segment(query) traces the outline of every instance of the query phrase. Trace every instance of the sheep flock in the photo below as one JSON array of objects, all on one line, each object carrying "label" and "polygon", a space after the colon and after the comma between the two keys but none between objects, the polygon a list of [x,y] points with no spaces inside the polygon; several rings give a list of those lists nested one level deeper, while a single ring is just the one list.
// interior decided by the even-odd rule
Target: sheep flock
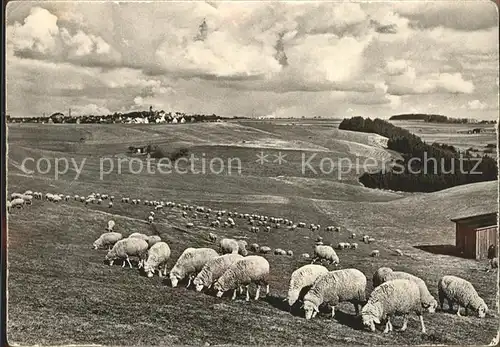
[{"label": "sheep flock", "polygon": [[[369,331],[376,332],[376,326],[382,327],[385,334],[393,331],[392,317],[403,316],[402,332],[407,329],[409,315],[414,314],[419,318],[421,334],[427,332],[424,321],[424,315],[442,313],[447,302],[448,312],[453,310],[454,304],[459,305],[455,313],[459,318],[465,313],[470,320],[484,318],[489,312],[488,307],[470,282],[457,276],[445,275],[434,285],[439,298],[434,298],[428,290],[429,283],[412,274],[383,266],[369,276],[354,268],[342,268],[342,252],[356,252],[360,244],[353,242],[357,235],[333,225],[323,226],[318,224],[292,220],[287,218],[214,209],[177,202],[123,197],[117,200],[113,195],[96,193],[72,196],[61,194],[35,192],[28,190],[23,193],[12,193],[6,203],[10,218],[36,202],[61,204],[73,201],[84,205],[99,204],[111,209],[121,204],[143,205],[152,210],[145,214],[143,222],[153,226],[170,210],[176,210],[181,213],[185,229],[199,230],[198,236],[206,243],[206,247],[191,247],[176,250],[181,254],[176,260],[171,258],[172,246],[156,235],[150,236],[122,228],[119,223],[112,220],[95,228],[103,233],[96,239],[88,240],[90,247],[111,266],[115,263],[130,269],[135,268],[150,279],[156,274],[169,280],[172,291],[184,281],[186,288],[195,287],[196,292],[203,291],[221,300],[226,292],[234,300],[243,295],[245,301],[258,300],[262,297],[272,295],[268,279],[273,272],[273,261],[277,257],[294,257],[294,250],[270,247],[228,236],[234,228],[246,229],[250,235],[262,232],[268,233],[281,228],[293,231],[299,228],[308,229],[313,233],[322,230],[327,233],[345,236],[345,241],[334,244],[325,244],[323,238],[319,237],[311,245],[311,255],[303,253],[296,256],[304,265],[287,274],[280,274],[288,284],[288,297],[282,298],[291,314],[298,313],[308,320],[313,320],[323,307],[328,307],[331,317],[335,316],[335,306],[342,302],[353,303],[359,325]],[[397,264],[397,258],[405,255],[399,248],[391,254],[385,254],[376,249],[370,248],[370,257],[390,256],[393,264]],[[357,241],[368,247],[377,241],[369,235],[364,235]],[[374,289],[368,294],[367,279],[372,280]],[[498,259],[490,260],[491,268],[498,268]],[[255,286],[254,294],[250,295],[249,286]],[[196,228],[203,226],[204,230]]]}]

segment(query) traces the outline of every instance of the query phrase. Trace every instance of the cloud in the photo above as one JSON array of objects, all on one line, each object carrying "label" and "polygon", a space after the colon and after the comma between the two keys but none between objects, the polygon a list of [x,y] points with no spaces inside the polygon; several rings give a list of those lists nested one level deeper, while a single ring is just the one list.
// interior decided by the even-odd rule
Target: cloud
[{"label": "cloud", "polygon": [[88,105],[80,106],[75,106],[72,110],[72,115],[78,116],[83,115],[104,115],[113,114],[110,110],[105,107],[96,105],[97,104],[86,104]]},{"label": "cloud", "polygon": [[467,108],[471,110],[483,110],[488,108],[488,105],[485,103],[481,102],[481,101],[476,99],[476,100],[469,101],[467,104]]},{"label": "cloud", "polygon": [[80,30],[73,34],[67,29],[58,25],[58,17],[42,7],[33,7],[29,15],[24,19],[24,23],[15,22],[14,24],[7,27],[7,44],[10,45],[14,55],[24,58],[28,58],[53,61],[70,62],[88,66],[106,66],[118,64],[121,58],[121,54],[112,47],[100,36],[86,33]]},{"label": "cloud", "polygon": [[394,5],[395,10],[398,14],[411,20],[411,27],[418,29],[423,29],[443,27],[461,31],[474,31],[492,28],[498,26],[498,11],[495,3],[489,0],[484,1],[444,1],[422,2],[412,2],[398,3]]}]

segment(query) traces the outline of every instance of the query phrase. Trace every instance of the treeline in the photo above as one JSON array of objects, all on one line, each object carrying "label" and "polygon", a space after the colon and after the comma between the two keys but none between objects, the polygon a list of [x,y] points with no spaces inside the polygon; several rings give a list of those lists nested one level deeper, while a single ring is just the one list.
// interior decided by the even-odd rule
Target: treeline
[{"label": "treeline", "polygon": [[[444,123],[463,124],[467,124],[471,122],[465,118],[450,118],[443,115],[433,114],[428,114],[412,113],[410,114],[406,114],[394,115],[389,118],[389,120],[421,120],[426,122],[435,123]],[[479,122],[475,122],[473,123],[486,124],[493,124],[496,122],[494,121],[483,120]]]},{"label": "treeline", "polygon": [[363,174],[359,179],[362,184],[368,187],[413,192],[430,192],[444,189],[459,185],[484,181],[496,180],[498,171],[496,160],[488,156],[480,156],[467,151],[459,151],[454,146],[436,143],[428,144],[407,130],[396,126],[386,121],[378,119],[373,120],[360,117],[356,117],[349,119],[343,119],[338,129],[375,133],[389,138],[387,148],[401,153],[403,160],[390,163],[385,169],[377,172]]}]

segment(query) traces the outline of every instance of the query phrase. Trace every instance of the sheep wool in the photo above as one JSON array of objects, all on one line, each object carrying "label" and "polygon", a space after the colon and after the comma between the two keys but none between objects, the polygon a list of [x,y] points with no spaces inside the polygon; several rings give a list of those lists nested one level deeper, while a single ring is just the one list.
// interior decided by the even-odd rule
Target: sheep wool
[{"label": "sheep wool", "polygon": [[157,243],[161,241],[161,240],[160,236],[156,235],[152,235],[154,236],[148,236],[146,240],[150,248]]},{"label": "sheep wool", "polygon": [[259,299],[261,285],[266,285],[266,294],[269,294],[269,285],[267,279],[270,269],[269,263],[264,257],[253,255],[245,257],[241,260],[233,264],[214,284],[214,289],[218,291],[217,297],[221,297],[225,291],[233,289],[233,301],[236,297],[236,289],[240,286],[246,286],[246,301],[250,300],[248,289],[249,284],[253,283],[257,283],[257,289],[255,297],[255,301]]},{"label": "sheep wool", "polygon": [[461,317],[460,308],[464,306],[467,316],[470,310],[476,313],[479,318],[484,318],[489,309],[486,304],[469,281],[455,276],[448,275],[441,278],[438,283],[438,295],[441,309],[443,308],[444,300],[448,301],[449,310],[453,310],[453,304],[458,303],[457,315]]},{"label": "sheep wool", "polygon": [[146,235],[141,233],[135,232],[137,233],[133,233],[127,237],[130,238],[138,238],[143,240],[146,241],[148,240],[149,236]]},{"label": "sheep wool", "polygon": [[108,233],[103,233],[99,238],[94,241],[93,245],[94,249],[98,249],[104,247],[108,247],[108,248],[114,245],[115,243],[123,238],[122,234],[117,232],[106,232]]},{"label": "sheep wool", "polygon": [[437,307],[437,303],[436,299],[432,296],[427,287],[424,281],[420,278],[411,274],[405,272],[399,271],[394,271],[389,268],[379,268],[383,270],[379,274],[378,269],[373,278],[375,279],[373,284],[375,288],[382,283],[386,282],[390,280],[399,279],[407,279],[417,284],[419,288],[422,307],[433,313]]},{"label": "sheep wool", "polygon": [[131,256],[138,256],[140,264],[145,258],[147,253],[148,247],[147,242],[141,239],[137,238],[126,238],[116,242],[112,249],[108,253],[105,258],[105,259],[109,261],[112,266],[115,259],[124,259],[122,267],[128,262],[130,268],[132,268],[129,258]]},{"label": "sheep wool", "polygon": [[193,274],[198,273],[208,261],[220,255],[214,250],[210,248],[194,248],[190,247],[190,248],[185,249],[170,272],[170,278],[172,287],[177,287],[178,281],[183,279],[187,276],[189,276],[189,281],[187,287],[189,287],[194,276]]},{"label": "sheep wool", "polygon": [[147,260],[144,265],[144,269],[148,277],[153,277],[154,271],[158,270],[160,278],[162,276],[162,269],[159,267],[163,265],[163,275],[167,275],[167,268],[166,264],[170,257],[171,253],[170,248],[166,242],[159,241],[152,245],[148,252],[148,256]]},{"label": "sheep wool", "polygon": [[248,254],[248,250],[247,252],[246,246],[249,244],[244,240],[237,240],[238,246],[238,254],[242,255],[243,256],[247,256]]},{"label": "sheep wool", "polygon": [[332,318],[335,313],[335,307],[338,303],[348,301],[354,304],[357,316],[359,313],[359,306],[366,301],[366,286],[367,280],[364,274],[360,271],[356,269],[343,269],[341,270],[331,271],[321,275],[317,278],[312,287],[304,297],[304,307],[306,319],[310,319],[316,315],[319,311],[319,306],[323,303],[329,303],[332,307]]},{"label": "sheep wool", "polygon": [[224,254],[226,255],[219,256],[210,260],[206,263],[193,281],[194,285],[195,285],[198,292],[202,290],[204,286],[210,288],[214,282],[220,278],[229,267],[239,260],[243,259],[243,256],[239,254]]},{"label": "sheep wool", "polygon": [[331,246],[323,245],[315,245],[314,250],[314,254],[312,262],[313,263],[318,260],[321,261],[321,260],[325,260],[332,264],[338,265],[339,263],[339,259],[336,253],[332,247]]},{"label": "sheep wool", "polygon": [[362,309],[361,313],[363,325],[374,332],[375,330],[375,324],[381,324],[382,321],[386,320],[385,333],[394,330],[391,321],[391,317],[395,315],[403,315],[404,319],[401,331],[406,331],[408,319],[407,317],[409,313],[413,312],[419,317],[421,325],[422,333],[426,332],[422,313],[423,309],[421,305],[420,296],[420,291],[416,283],[406,279],[395,279],[384,283],[374,289],[369,298],[367,303]]},{"label": "sheep wool", "polygon": [[327,268],[321,265],[312,264],[308,264],[303,266],[296,270],[292,273],[289,285],[287,299],[290,307],[294,305],[299,299],[303,299],[303,292],[309,289],[313,285],[315,281],[319,276],[328,272]]}]

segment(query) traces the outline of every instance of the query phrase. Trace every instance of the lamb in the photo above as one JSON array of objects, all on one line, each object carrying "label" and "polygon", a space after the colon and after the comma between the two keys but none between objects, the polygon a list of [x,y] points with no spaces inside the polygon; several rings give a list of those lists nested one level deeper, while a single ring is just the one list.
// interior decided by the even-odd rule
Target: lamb
[{"label": "lamb", "polygon": [[139,263],[143,262],[146,256],[148,248],[147,242],[141,239],[137,238],[127,238],[119,240],[115,243],[113,247],[104,258],[109,261],[111,266],[113,265],[114,260],[119,258],[124,259],[123,262],[122,267],[124,267],[126,262],[128,262],[130,268],[132,268],[129,257],[132,256],[137,256],[139,259]]},{"label": "lamb", "polygon": [[330,262],[330,264],[334,263],[337,267],[339,263],[339,259],[336,253],[331,246],[323,245],[316,245],[314,248],[314,256],[312,260],[312,264],[313,263],[318,260],[326,260]]},{"label": "lamb", "polygon": [[335,307],[338,303],[346,301],[353,303],[357,316],[359,313],[359,308],[366,300],[366,286],[367,280],[365,276],[361,271],[352,268],[333,271],[328,272],[318,277],[310,289],[304,297],[304,307],[306,319],[310,319],[316,315],[319,311],[319,306],[323,303],[330,303],[332,307],[331,316],[334,317],[335,311]]},{"label": "lamb", "polygon": [[214,250],[210,248],[194,248],[190,247],[190,248],[185,249],[170,272],[169,276],[171,281],[172,287],[176,288],[178,281],[183,279],[187,276],[189,276],[189,280],[186,289],[190,285],[192,280],[195,276],[203,267],[208,261],[220,255]]},{"label": "lamb", "polygon": [[383,283],[391,280],[398,279],[407,279],[411,281],[416,283],[419,288],[422,307],[432,313],[435,312],[437,306],[437,302],[428,289],[424,281],[420,278],[411,274],[405,272],[399,271],[394,271],[390,268],[386,267],[381,267],[374,273],[372,281],[373,281],[373,287],[375,288],[379,286]]},{"label": "lamb", "polygon": [[303,294],[301,298],[301,293],[309,289],[313,285],[315,281],[319,276],[328,272],[327,268],[321,265],[312,264],[308,264],[303,266],[296,270],[292,273],[289,285],[288,292],[288,303],[291,308],[300,298],[303,299]]},{"label": "lamb", "polygon": [[419,286],[414,282],[407,279],[396,279],[384,283],[374,289],[369,298],[367,303],[362,309],[361,313],[363,326],[368,327],[373,333],[375,330],[375,324],[381,324],[381,321],[386,320],[385,333],[394,330],[390,320],[393,315],[403,315],[404,321],[400,331],[405,331],[407,327],[408,317],[407,317],[410,312],[416,313],[420,320],[422,333],[426,333],[423,317],[423,309],[421,303]]},{"label": "lamb", "polygon": [[103,233],[99,238],[94,241],[93,246],[96,250],[103,247],[108,247],[108,252],[114,244],[118,241],[122,239],[123,239],[123,237],[121,233],[113,232],[106,232],[108,233]]},{"label": "lamb", "polygon": [[248,288],[249,284],[253,283],[257,283],[257,289],[254,300],[258,300],[260,292],[261,285],[266,285],[266,294],[269,294],[269,285],[267,279],[270,269],[268,261],[264,258],[256,255],[245,257],[241,260],[233,264],[213,285],[214,289],[218,291],[217,297],[221,297],[223,293],[234,288],[232,299],[236,299],[236,289],[241,286],[246,286],[246,301],[250,300]]},{"label": "lamb", "polygon": [[220,252],[223,254],[232,253],[238,253],[239,251],[239,246],[237,241],[233,239],[225,238],[223,238],[219,243]]},{"label": "lamb", "polygon": [[152,235],[154,236],[148,236],[146,240],[147,244],[148,243],[150,249],[153,245],[154,245],[159,242],[161,242],[161,240],[160,236],[156,235]]},{"label": "lamb", "polygon": [[149,278],[153,277],[155,270],[158,270],[159,277],[162,277],[162,269],[160,268],[163,264],[163,275],[166,276],[167,272],[167,262],[170,258],[171,252],[170,248],[166,242],[159,241],[151,246],[148,252],[148,256],[147,260],[144,264],[144,270]]},{"label": "lamb", "polygon": [[476,313],[479,318],[484,318],[489,309],[486,304],[469,281],[455,276],[448,275],[441,278],[438,283],[438,295],[441,309],[443,309],[444,300],[447,299],[449,310],[452,311],[454,302],[458,304],[457,315],[461,317],[460,310],[461,306],[465,308],[466,315],[468,315],[470,309],[471,310]]},{"label": "lamb", "polygon": [[109,220],[111,221],[108,221],[108,225],[106,229],[106,230],[111,232],[111,230],[112,232],[115,225],[115,222],[113,220]]},{"label": "lamb", "polygon": [[193,281],[197,291],[200,292],[204,287],[210,288],[214,282],[218,280],[234,263],[244,258],[239,254],[226,254],[212,259],[206,263],[202,269]]}]

